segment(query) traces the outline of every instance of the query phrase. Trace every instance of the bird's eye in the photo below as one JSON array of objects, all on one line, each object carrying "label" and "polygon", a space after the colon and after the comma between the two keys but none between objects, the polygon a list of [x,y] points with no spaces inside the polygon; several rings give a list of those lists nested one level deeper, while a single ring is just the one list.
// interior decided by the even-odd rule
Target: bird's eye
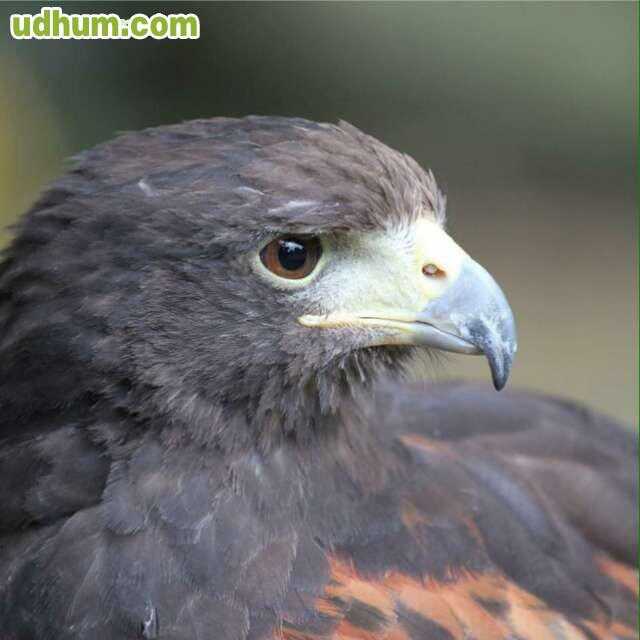
[{"label": "bird's eye", "polygon": [[260,254],[261,261],[267,269],[279,277],[289,279],[301,279],[307,276],[314,270],[321,256],[321,245],[319,239],[315,237],[304,237],[288,236],[273,240],[263,248]]}]

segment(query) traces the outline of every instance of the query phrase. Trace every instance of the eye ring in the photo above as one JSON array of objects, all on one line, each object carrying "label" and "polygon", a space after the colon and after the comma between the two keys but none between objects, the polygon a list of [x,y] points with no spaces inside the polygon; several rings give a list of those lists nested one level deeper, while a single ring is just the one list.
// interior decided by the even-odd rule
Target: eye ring
[{"label": "eye ring", "polygon": [[288,280],[300,280],[305,278],[313,272],[321,258],[322,252],[322,247],[319,239],[313,235],[308,237],[291,235],[277,238],[268,243],[260,252],[260,259],[262,263],[270,272],[279,277]]}]

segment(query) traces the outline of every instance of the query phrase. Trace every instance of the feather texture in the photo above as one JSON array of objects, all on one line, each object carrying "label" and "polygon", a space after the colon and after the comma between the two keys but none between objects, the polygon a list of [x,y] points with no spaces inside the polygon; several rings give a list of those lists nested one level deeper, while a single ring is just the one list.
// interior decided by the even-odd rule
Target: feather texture
[{"label": "feather texture", "polygon": [[0,638],[15,640],[156,638],[170,640],[389,640],[634,638],[637,596],[637,439],[617,424],[571,403],[524,393],[495,394],[466,384],[412,386],[396,382],[415,351],[407,347],[356,348],[348,335],[312,340],[294,321],[291,298],[254,277],[246,257],[273,233],[341,233],[384,228],[390,221],[424,214],[442,223],[445,205],[431,173],[349,125],[323,125],[297,119],[255,117],[192,122],[125,135],[80,157],[76,168],[53,185],[25,217],[0,266]]}]

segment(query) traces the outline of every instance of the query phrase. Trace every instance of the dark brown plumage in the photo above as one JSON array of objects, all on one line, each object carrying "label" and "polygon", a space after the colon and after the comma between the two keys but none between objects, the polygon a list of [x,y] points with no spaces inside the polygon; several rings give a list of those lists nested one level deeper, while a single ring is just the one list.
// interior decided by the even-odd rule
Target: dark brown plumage
[{"label": "dark brown plumage", "polygon": [[[487,353],[497,386],[504,384],[515,348],[515,331],[505,301],[491,279],[443,235],[444,202],[433,177],[407,158],[347,125],[322,125],[298,119],[253,117],[199,121],[124,135],[79,157],[76,168],[54,184],[24,218],[0,268],[0,639],[137,638],[243,640],[388,640],[636,638],[637,441],[619,425],[571,403],[519,392],[497,393],[466,384],[432,385],[401,382],[414,360],[426,352],[424,344]],[[296,251],[311,237],[321,240],[317,267],[300,280],[285,281],[289,264],[274,276],[260,261],[264,247],[282,237],[270,259]],[[480,315],[453,321],[444,312],[464,309],[467,315],[486,302]],[[415,315],[378,316],[401,303]],[[417,273],[401,276],[417,254]]]}]

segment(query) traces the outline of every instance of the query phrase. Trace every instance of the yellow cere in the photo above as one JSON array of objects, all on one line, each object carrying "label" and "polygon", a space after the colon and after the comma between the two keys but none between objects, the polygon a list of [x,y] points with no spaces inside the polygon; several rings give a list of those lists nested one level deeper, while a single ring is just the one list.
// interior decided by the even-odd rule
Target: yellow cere
[{"label": "yellow cere", "polygon": [[[369,317],[386,318],[390,320],[409,321],[431,300],[440,296],[456,279],[460,272],[462,264],[468,256],[436,222],[421,218],[410,226],[352,235],[348,242],[331,251],[330,262],[313,292],[315,298],[323,301],[324,313],[319,315],[306,315],[299,318],[301,324],[312,327],[339,327],[353,324],[354,320]],[[438,277],[428,277],[422,269],[427,265],[435,265],[441,272]]]}]

